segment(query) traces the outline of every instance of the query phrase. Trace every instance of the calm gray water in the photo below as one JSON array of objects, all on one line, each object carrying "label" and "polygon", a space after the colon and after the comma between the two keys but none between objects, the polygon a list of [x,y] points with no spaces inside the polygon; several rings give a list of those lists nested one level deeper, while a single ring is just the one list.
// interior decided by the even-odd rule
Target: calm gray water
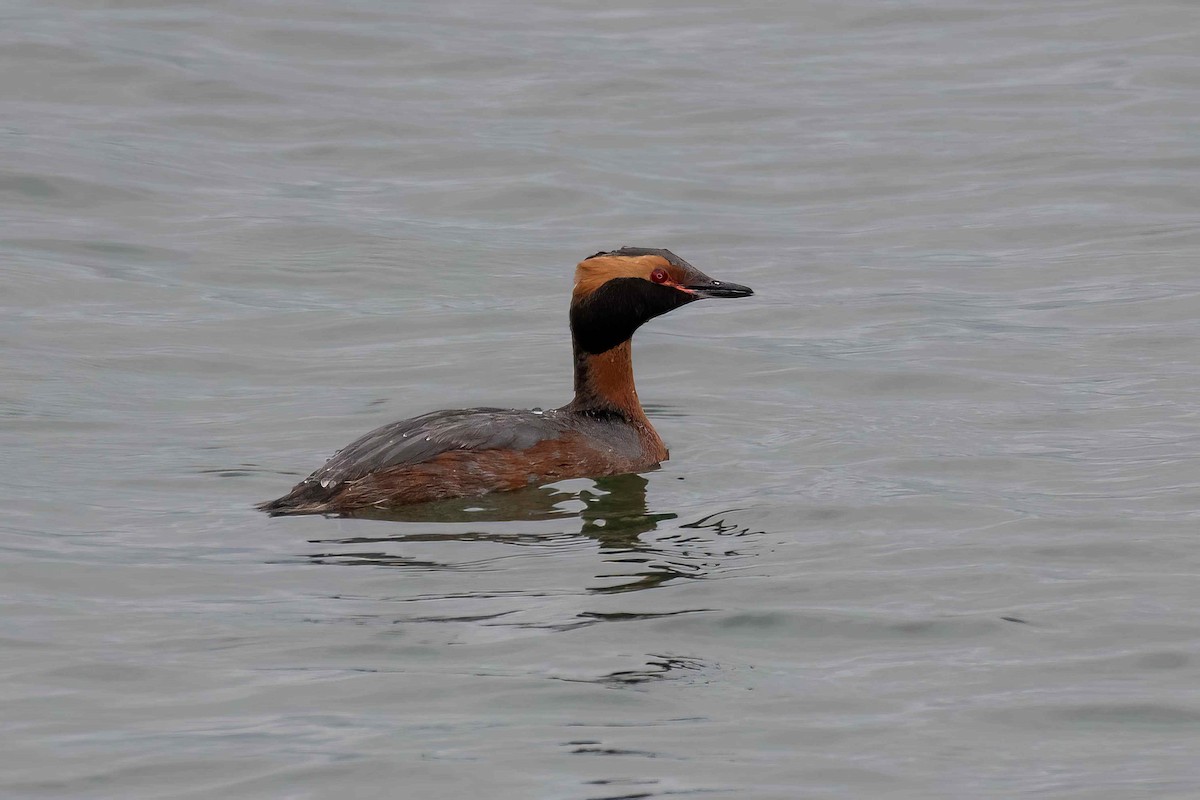
[{"label": "calm gray water", "polygon": [[[0,29],[0,459],[6,481],[0,525],[0,795],[6,798],[551,798],[1200,798],[1200,328],[1200,17],[1192,0],[719,2],[119,2],[8,0]],[[712,275],[756,287],[754,300],[694,305],[645,327],[635,342],[640,392],[673,456],[658,472],[512,495],[488,510],[395,521],[268,519],[254,511],[366,429],[435,408],[473,405],[552,406],[570,399],[566,301],[576,260],[624,244],[671,248]]]}]

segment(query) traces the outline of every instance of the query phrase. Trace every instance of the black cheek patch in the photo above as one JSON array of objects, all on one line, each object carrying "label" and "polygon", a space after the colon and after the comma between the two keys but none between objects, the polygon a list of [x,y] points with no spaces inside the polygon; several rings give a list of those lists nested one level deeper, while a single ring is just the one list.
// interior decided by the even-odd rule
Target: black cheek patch
[{"label": "black cheek patch", "polygon": [[591,294],[573,305],[570,310],[571,329],[577,344],[590,354],[603,353],[631,338],[638,327],[650,319],[670,311],[695,299],[685,292],[638,278],[627,277],[610,279]]}]

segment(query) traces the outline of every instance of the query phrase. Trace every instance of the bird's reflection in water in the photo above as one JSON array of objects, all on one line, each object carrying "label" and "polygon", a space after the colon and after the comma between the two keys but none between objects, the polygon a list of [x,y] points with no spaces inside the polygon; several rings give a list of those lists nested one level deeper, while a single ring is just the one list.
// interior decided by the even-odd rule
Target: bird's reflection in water
[{"label": "bird's reflection in water", "polygon": [[[378,535],[312,540],[313,544],[327,545],[325,552],[307,554],[314,562],[438,570],[460,570],[461,565],[413,559],[396,552],[404,542],[480,541],[518,545],[544,545],[556,539],[586,537],[598,543],[605,568],[595,577],[605,584],[587,589],[598,594],[645,590],[675,579],[702,577],[722,559],[738,553],[727,547],[712,547],[714,537],[742,536],[750,531],[726,523],[716,515],[678,526],[675,533],[647,540],[645,534],[655,531],[661,523],[677,518],[675,513],[650,513],[647,506],[647,478],[635,473],[587,481],[572,481],[552,486],[488,495],[483,497],[417,505],[386,512],[356,513],[357,518],[404,523],[457,523],[459,530],[441,531],[426,526]],[[485,523],[533,522],[529,529],[486,530]],[[550,531],[537,532],[544,522],[550,524]],[[557,521],[571,524],[569,529],[552,524]],[[340,550],[345,545],[357,546],[354,551]],[[369,550],[356,549],[362,545],[376,545]],[[377,546],[389,544],[390,553]]]}]

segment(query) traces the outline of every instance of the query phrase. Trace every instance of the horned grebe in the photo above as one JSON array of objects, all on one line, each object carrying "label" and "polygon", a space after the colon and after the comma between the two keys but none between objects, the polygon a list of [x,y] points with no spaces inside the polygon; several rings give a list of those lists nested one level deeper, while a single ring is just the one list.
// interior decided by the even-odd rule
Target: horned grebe
[{"label": "horned grebe", "polygon": [[635,389],[631,357],[631,336],[647,320],[699,299],[747,297],[753,293],[749,287],[713,280],[668,250],[627,247],[590,256],[577,265],[569,315],[574,355],[574,399],[563,407],[547,411],[488,408],[437,411],[378,428],[345,447],[283,497],[258,506],[272,515],[341,514],[509,490],[571,478],[592,478],[647,470],[668,458],[668,450],[643,411]]}]

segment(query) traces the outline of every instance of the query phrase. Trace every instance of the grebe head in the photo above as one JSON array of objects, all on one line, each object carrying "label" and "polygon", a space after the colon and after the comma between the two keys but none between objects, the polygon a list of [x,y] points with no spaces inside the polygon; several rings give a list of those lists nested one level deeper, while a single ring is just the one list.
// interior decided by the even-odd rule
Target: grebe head
[{"label": "grebe head", "polygon": [[625,247],[618,250],[596,253],[577,265],[570,315],[572,333],[577,345],[590,354],[602,353],[629,339],[640,325],[648,320],[699,299],[748,297],[754,293],[748,287],[712,279],[669,250],[646,248]]}]

